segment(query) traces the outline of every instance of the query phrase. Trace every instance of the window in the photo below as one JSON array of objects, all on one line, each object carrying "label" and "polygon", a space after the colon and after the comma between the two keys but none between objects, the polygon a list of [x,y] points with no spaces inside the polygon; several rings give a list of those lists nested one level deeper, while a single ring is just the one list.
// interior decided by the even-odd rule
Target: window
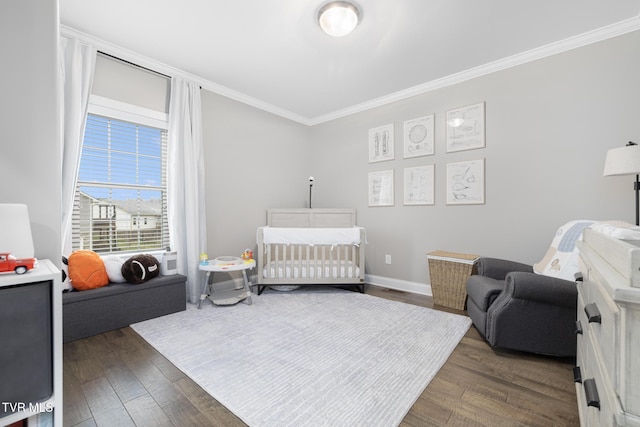
[{"label": "window", "polygon": [[[166,127],[155,127],[157,120],[150,125],[134,114],[119,114],[118,108],[91,105],[87,120],[81,156],[73,218],[73,249],[87,249],[103,254],[118,252],[139,252],[165,249],[169,244],[169,236],[167,215],[166,172],[167,132]],[[119,115],[134,120],[123,120]],[[122,108],[120,103],[110,103]],[[109,100],[104,100],[103,104],[109,104]]]}]

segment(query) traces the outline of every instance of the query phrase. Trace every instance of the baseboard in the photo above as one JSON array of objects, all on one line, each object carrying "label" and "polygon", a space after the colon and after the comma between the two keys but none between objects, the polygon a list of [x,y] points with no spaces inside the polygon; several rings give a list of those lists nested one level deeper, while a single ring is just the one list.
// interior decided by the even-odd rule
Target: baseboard
[{"label": "baseboard", "polygon": [[430,284],[428,284],[413,282],[397,279],[373,275],[365,275],[365,282],[368,284],[406,292],[429,296],[432,296],[432,292]]}]

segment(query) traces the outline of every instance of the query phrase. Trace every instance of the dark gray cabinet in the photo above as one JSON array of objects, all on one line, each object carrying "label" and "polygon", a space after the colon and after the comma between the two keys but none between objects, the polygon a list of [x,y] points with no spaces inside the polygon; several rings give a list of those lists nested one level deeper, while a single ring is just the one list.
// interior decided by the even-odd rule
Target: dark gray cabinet
[{"label": "dark gray cabinet", "polygon": [[42,416],[53,417],[55,427],[61,424],[62,397],[61,382],[61,304],[60,271],[47,260],[39,260],[37,268],[22,275],[11,273],[0,274],[0,426],[22,419]]}]

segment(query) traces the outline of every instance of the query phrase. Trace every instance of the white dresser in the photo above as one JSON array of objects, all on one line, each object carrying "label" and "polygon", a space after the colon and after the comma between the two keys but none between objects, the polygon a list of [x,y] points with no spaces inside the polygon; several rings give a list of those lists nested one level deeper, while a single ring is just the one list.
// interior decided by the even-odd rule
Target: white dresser
[{"label": "white dresser", "polygon": [[582,426],[640,426],[640,246],[609,237],[587,228],[583,241],[578,242],[583,280],[578,282],[578,304],[576,329],[578,334],[576,367],[575,372],[578,407]]}]

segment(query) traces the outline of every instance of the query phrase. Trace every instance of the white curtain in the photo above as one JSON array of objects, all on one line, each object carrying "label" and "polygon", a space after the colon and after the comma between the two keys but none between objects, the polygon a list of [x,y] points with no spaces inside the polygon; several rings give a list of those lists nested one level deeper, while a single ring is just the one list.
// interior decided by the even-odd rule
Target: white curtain
[{"label": "white curtain", "polygon": [[88,105],[96,62],[96,50],[93,46],[82,44],[79,40],[60,36],[60,67],[61,85],[60,92],[62,97],[63,105],[61,116],[62,152],[62,222],[61,226],[62,238],[62,254],[67,257],[71,252],[71,235],[73,204],[80,159],[82,143],[85,128]]},{"label": "white curtain", "polygon": [[171,249],[177,252],[177,271],[187,276],[187,299],[195,304],[199,298],[203,279],[198,269],[200,253],[207,253],[205,204],[204,193],[204,153],[202,137],[201,100],[199,85],[174,76],[171,85],[171,94],[169,114],[168,151],[168,216],[171,239]]}]

